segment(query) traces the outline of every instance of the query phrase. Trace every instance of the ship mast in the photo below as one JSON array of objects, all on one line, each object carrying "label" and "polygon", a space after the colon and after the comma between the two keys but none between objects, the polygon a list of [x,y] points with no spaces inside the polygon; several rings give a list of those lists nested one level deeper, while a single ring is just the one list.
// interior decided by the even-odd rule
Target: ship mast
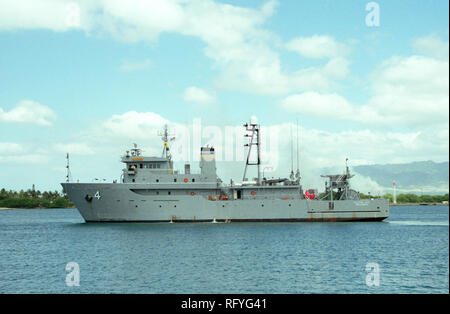
[{"label": "ship mast", "polygon": [[162,154],[162,158],[165,158],[171,160],[171,156],[168,144],[169,139],[169,135],[167,123],[164,127],[163,132],[159,132],[159,134],[164,143]]},{"label": "ship mast", "polygon": [[[245,147],[249,147],[243,178],[244,182],[246,178],[247,166],[252,165],[256,165],[257,167],[257,185],[261,185],[260,168],[261,161],[260,154],[260,128],[259,124],[253,123],[252,122],[249,125],[248,123],[244,124],[244,128],[245,127],[247,132],[251,132],[251,136],[250,134],[245,134],[244,137],[249,137],[250,139],[249,143],[244,145]],[[250,162],[251,150],[254,145],[258,146],[257,147],[257,158],[256,162]]]},{"label": "ship mast", "polygon": [[159,132],[158,135],[160,136],[164,143],[162,155],[162,158],[166,158],[169,162],[171,174],[173,174],[173,168],[172,157],[170,151],[168,141],[169,143],[169,133],[167,124],[165,124],[164,127],[163,132]]},{"label": "ship mast", "polygon": [[67,171],[66,174],[66,181],[68,184],[71,180],[70,164],[69,159],[69,153],[67,153],[66,156],[67,163],[66,166]]}]

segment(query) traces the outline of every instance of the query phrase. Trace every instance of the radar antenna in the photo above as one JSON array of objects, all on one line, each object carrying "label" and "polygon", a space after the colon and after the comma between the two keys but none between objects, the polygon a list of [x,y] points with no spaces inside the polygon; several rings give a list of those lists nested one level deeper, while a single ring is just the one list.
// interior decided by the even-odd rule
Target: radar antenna
[{"label": "radar antenna", "polygon": [[160,136],[164,143],[163,145],[162,158],[165,158],[169,160],[170,167],[171,171],[172,174],[173,172],[173,167],[172,158],[168,142],[173,140],[176,138],[174,137],[173,137],[169,139],[169,135],[173,135],[174,134],[169,134],[169,132],[167,124],[165,124],[162,132],[158,132],[159,137]]},{"label": "radar antenna", "polygon": [[164,143],[163,146],[162,157],[164,158],[171,159],[171,155],[169,146],[168,141],[169,143],[169,132],[167,124],[165,124],[162,132],[158,132],[159,137],[160,136]]}]

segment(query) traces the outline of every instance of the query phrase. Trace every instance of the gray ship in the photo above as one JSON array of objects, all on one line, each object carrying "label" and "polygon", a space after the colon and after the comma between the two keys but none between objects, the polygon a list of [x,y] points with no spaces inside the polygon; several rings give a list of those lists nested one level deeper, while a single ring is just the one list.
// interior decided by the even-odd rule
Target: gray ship
[{"label": "gray ship", "polygon": [[[347,165],[344,174],[321,176],[327,179],[325,183],[325,192],[319,198],[317,191],[309,190],[303,192],[299,169],[295,175],[292,169],[289,178],[269,179],[260,176],[260,124],[251,123],[244,125],[249,139],[248,152],[242,183],[234,183],[231,179],[230,184],[226,184],[216,175],[215,148],[207,146],[200,149],[200,173],[191,173],[189,164],[185,164],[184,172],[174,171],[173,164],[168,144],[168,133],[166,125],[162,138],[164,143],[162,157],[145,157],[136,145],[121,158],[125,166],[119,182],[107,183],[62,183],[64,191],[71,199],[86,222],[282,222],[363,221],[381,221],[389,216],[389,199],[361,199],[358,192],[350,188],[349,180],[352,176]],[[258,176],[251,182],[246,180],[247,166],[256,166]],[[251,161],[250,155],[253,148],[256,153],[256,161]]]}]

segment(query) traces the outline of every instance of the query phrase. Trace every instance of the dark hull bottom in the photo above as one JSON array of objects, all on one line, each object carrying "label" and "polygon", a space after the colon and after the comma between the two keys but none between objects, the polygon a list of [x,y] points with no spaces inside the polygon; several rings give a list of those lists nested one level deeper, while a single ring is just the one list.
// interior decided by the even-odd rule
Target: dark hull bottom
[{"label": "dark hull bottom", "polygon": [[[376,218],[312,218],[314,219],[306,218],[301,218],[261,219],[233,219],[227,220],[221,219],[217,219],[216,222],[223,222],[227,223],[234,222],[359,222],[378,221],[382,221],[388,217],[378,217]],[[105,222],[110,223],[169,223],[171,220],[139,220],[135,221],[131,220],[103,220],[99,221],[85,221],[91,223]],[[174,220],[171,222],[178,223],[185,223],[208,222],[214,222],[211,220]]]}]

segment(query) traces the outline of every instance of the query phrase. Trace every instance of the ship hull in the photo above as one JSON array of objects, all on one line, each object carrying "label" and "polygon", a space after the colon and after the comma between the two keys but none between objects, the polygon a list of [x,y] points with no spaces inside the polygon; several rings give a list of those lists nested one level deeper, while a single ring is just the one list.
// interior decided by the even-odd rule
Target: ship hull
[{"label": "ship hull", "polygon": [[142,195],[135,192],[143,186],[139,184],[78,183],[63,183],[62,186],[67,194],[74,203],[85,222],[230,222],[293,222],[356,221],[381,221],[389,217],[389,201],[385,199],[361,200],[339,200],[331,202],[326,200],[309,200],[297,198],[259,199],[219,200],[209,200],[199,195],[193,195],[186,191],[185,195]]}]

